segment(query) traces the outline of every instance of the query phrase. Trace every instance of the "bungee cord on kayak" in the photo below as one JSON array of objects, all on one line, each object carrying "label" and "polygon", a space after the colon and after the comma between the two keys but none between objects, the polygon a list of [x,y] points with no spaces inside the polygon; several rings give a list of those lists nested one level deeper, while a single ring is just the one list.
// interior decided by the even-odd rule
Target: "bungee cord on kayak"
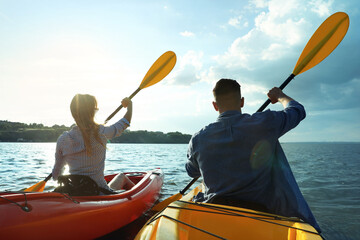
[{"label": "bungee cord on kayak", "polygon": [[[7,191],[7,193],[12,194],[20,194],[24,195],[24,204],[22,205],[17,202],[7,198],[3,196],[0,196],[0,199],[3,199],[13,204],[14,204],[19,207],[24,211],[27,212],[29,212],[33,209],[28,206],[28,200],[27,196],[28,192],[14,191]],[[65,193],[58,193],[71,201],[76,204],[80,204],[80,202],[76,200],[67,194]]]},{"label": "bungee cord on kayak", "polygon": [[16,193],[23,194],[24,196],[24,206],[23,206],[20,204],[16,202],[6,198],[7,197],[0,196],[0,198],[5,200],[9,202],[14,204],[22,209],[23,211],[28,212],[30,211],[30,207],[29,209],[28,204],[26,194],[25,192],[10,192],[12,193]]},{"label": "bungee cord on kayak", "polygon": [[161,217],[164,217],[173,221],[180,223],[197,230],[207,234],[215,237],[221,239],[225,240],[227,239],[222,237],[205,230],[194,226],[185,222],[179,220],[171,217],[167,215],[162,215],[155,219],[155,220]]},{"label": "bungee cord on kayak", "polygon": [[[178,201],[186,204],[199,206],[201,207],[219,211],[221,212],[211,211],[206,211],[188,208],[181,207],[169,206],[169,208],[181,209],[195,211],[207,212],[216,214],[227,215],[242,217],[244,217],[269,223],[272,224],[278,225],[284,227],[290,228],[318,235],[320,235],[319,233],[311,231],[304,229],[294,227],[282,224],[269,221],[266,220],[288,221],[291,222],[305,223],[304,221],[286,217],[280,216],[273,216],[262,213],[259,213],[246,211],[235,209],[227,209],[218,205],[214,206],[210,205],[206,205],[199,203],[188,202],[182,201]],[[268,218],[255,217],[244,215],[235,212],[240,212],[247,213],[255,215],[264,216]]]},{"label": "bungee cord on kayak", "polygon": [[[249,218],[255,220],[261,221],[283,227],[290,228],[296,230],[302,231],[320,236],[321,237],[323,237],[319,233],[303,229],[290,226],[265,220],[265,218],[253,217],[248,216],[234,213],[229,213],[225,211],[223,212],[216,212],[200,210],[182,207],[168,206],[168,208],[181,209],[183,210],[196,211],[208,213],[212,213],[224,215],[230,215],[240,217],[244,217]],[[208,231],[195,226],[180,220],[174,218],[168,215],[159,213],[156,217],[151,219],[146,225],[148,225],[162,217],[169,219],[173,221],[187,226],[191,228],[212,236],[221,239],[228,239],[223,237],[222,237]],[[288,219],[276,217],[274,217],[273,220],[298,222],[302,223],[304,222],[294,220],[292,219]],[[204,207],[213,209],[212,208],[212,207],[207,205],[208,206],[201,206]],[[199,205],[203,205],[201,204],[196,204]]]},{"label": "bungee cord on kayak", "polygon": [[[265,217],[269,217],[267,218],[262,218],[265,219],[273,219],[281,221],[287,221],[303,223],[305,222],[300,219],[296,218],[286,217],[270,214],[269,214],[262,212],[249,211],[236,209],[228,209],[224,207],[220,207],[220,205],[205,205],[201,203],[188,202],[180,200],[177,202],[180,202],[192,205],[200,206],[204,208],[209,208],[213,210],[223,211],[223,213],[218,213],[220,214],[237,216],[240,215],[235,212],[246,213],[248,213],[254,215]],[[169,206],[169,208],[178,208],[180,209],[182,207]],[[191,209],[190,210],[198,211],[202,211],[204,210]],[[217,213],[212,211],[211,211],[211,213]]]},{"label": "bungee cord on kayak", "polygon": [[69,195],[65,193],[59,193],[62,195],[66,198],[70,200],[74,203],[76,204],[80,204],[80,202],[76,200]]},{"label": "bungee cord on kayak", "polygon": [[[224,207],[208,205],[206,204],[196,203],[179,200],[178,202],[184,203],[184,204],[200,206],[200,207],[217,211],[211,211],[195,209],[184,207],[180,207],[169,205],[168,208],[173,209],[184,210],[207,213],[222,215],[226,215],[238,217],[243,217],[264,222],[275,225],[302,231],[313,234],[321,236],[319,233],[300,228],[294,227],[279,223],[269,221],[267,220],[285,221],[301,223],[305,223],[301,220],[297,220],[293,218],[284,217],[280,216],[274,216],[269,214],[253,212],[235,209],[228,209]],[[179,220],[173,218],[161,212],[159,212],[156,216],[149,221],[146,225],[148,225],[162,217],[165,217],[172,220],[186,225],[193,228],[207,233],[212,234],[205,230]],[[248,213],[253,215],[264,216],[260,217],[249,216],[237,213],[237,212]],[[220,237],[214,234],[218,238],[225,239],[225,238]]]}]

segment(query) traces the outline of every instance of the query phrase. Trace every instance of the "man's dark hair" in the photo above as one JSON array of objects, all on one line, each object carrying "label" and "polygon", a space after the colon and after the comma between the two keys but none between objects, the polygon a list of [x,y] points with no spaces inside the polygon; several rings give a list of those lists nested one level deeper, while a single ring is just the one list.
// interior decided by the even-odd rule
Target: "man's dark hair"
[{"label": "man's dark hair", "polygon": [[220,79],[216,84],[213,90],[213,93],[215,97],[217,96],[224,95],[230,93],[239,93],[241,97],[240,86],[240,85],[236,80],[228,79]]}]

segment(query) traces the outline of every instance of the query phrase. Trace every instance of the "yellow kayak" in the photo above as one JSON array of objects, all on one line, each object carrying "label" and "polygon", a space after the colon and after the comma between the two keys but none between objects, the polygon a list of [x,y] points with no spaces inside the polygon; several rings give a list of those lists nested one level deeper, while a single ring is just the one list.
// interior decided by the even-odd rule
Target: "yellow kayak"
[{"label": "yellow kayak", "polygon": [[144,226],[137,235],[135,239],[140,240],[158,240],[187,239],[201,240],[202,239],[244,239],[279,240],[283,239],[292,240],[321,240],[322,238],[318,232],[310,225],[297,218],[291,218],[248,209],[235,207],[216,204],[200,203],[196,203],[192,201],[193,197],[197,195],[198,192],[202,191],[202,184],[201,184],[179,200],[174,202],[169,205],[162,211],[153,216]]}]

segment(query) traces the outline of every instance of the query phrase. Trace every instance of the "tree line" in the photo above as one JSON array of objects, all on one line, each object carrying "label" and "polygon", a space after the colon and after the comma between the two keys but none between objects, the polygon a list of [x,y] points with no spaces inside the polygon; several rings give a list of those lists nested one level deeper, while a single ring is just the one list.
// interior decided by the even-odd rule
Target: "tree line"
[{"label": "tree line", "polygon": [[[42,124],[38,124],[34,123],[28,124],[16,122],[0,121],[0,142],[56,142],[58,137],[65,131],[69,131],[72,126],[68,127],[63,125],[54,125],[51,127],[45,126]],[[120,136],[113,139],[109,142],[116,143],[188,143],[192,135],[187,134],[183,134],[179,132],[173,132],[165,133],[157,131],[156,132],[148,131],[144,130],[136,131],[125,130]]]}]

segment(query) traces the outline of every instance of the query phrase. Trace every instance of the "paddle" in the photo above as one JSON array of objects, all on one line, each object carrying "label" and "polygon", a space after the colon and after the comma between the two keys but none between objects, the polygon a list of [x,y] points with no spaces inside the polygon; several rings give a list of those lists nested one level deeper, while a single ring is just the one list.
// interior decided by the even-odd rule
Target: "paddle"
[{"label": "paddle", "polygon": [[[129,98],[132,99],[140,90],[156,84],[168,75],[174,67],[176,62],[176,54],[171,51],[167,51],[158,58],[153,64],[148,71],[140,85],[136,91],[132,94],[131,94]],[[29,192],[41,192],[43,191],[47,181],[53,176],[51,174],[43,180],[28,188],[23,191]],[[120,105],[105,121],[105,124],[124,106]]]},{"label": "paddle", "polygon": [[[129,98],[131,99],[142,89],[146,88],[155,84],[162,80],[162,79],[168,75],[175,65],[176,61],[176,57],[175,53],[171,51],[168,51],[163,54],[156,60],[148,71],[140,85],[130,96]],[[105,124],[124,106],[120,105],[105,121]]]},{"label": "paddle", "polygon": [[49,174],[45,179],[28,188],[22,191],[29,192],[42,192],[44,190],[46,183],[52,176],[52,174]]},{"label": "paddle", "polygon": [[[279,88],[284,89],[289,82],[296,76],[310,69],[318,64],[323,60],[335,49],[345,36],[349,26],[349,18],[347,14],[343,12],[337,12],[332,15],[325,20],[319,27],[312,36],[303,50],[294,68],[293,72],[283,83]],[[270,103],[270,98],[256,111],[261,113]]]},{"label": "paddle", "polygon": [[178,193],[170,197],[155,205],[151,210],[157,212],[161,211],[163,209],[169,205],[171,203],[180,199],[189,188],[196,182],[199,177],[192,179],[192,180],[185,188]]}]

